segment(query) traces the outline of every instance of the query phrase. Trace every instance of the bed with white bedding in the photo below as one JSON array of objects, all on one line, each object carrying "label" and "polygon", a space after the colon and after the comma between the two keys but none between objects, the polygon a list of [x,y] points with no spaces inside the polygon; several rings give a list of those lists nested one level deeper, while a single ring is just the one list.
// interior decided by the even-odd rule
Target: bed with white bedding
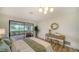
[{"label": "bed with white bedding", "polygon": [[[12,51],[14,51],[14,52],[52,52],[53,50],[52,50],[51,44],[48,43],[49,43],[34,37],[30,37],[30,38],[28,38],[29,41],[28,42],[31,42],[30,45],[25,40],[17,40],[17,41],[14,41],[14,43],[13,43]],[[33,46],[34,43],[35,45]],[[30,45],[32,45],[31,47]],[[37,49],[35,50],[35,49]],[[27,40],[27,39],[26,39]],[[31,40],[31,41],[30,41]],[[33,42],[32,41],[33,41]],[[33,44],[32,43],[33,43]],[[36,43],[36,44],[35,43]],[[36,45],[37,45],[37,46]],[[37,50],[37,51],[36,50]],[[39,51],[38,51],[39,50]]]}]

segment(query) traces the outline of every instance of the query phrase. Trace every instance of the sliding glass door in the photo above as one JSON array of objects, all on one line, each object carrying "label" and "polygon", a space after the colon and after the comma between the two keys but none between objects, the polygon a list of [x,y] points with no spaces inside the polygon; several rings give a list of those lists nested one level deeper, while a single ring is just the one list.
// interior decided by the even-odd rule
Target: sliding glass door
[{"label": "sliding glass door", "polygon": [[25,34],[29,33],[33,35],[33,26],[35,26],[31,23],[28,23],[15,21],[10,20],[9,27],[10,25],[9,29],[10,27],[10,31],[8,32],[10,32],[10,36],[23,35],[27,35]]}]

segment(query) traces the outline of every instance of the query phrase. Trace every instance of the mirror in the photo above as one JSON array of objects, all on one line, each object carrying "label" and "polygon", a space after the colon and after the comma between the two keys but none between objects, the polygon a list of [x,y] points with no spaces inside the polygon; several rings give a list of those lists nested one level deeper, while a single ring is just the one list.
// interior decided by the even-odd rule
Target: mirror
[{"label": "mirror", "polygon": [[56,23],[52,23],[51,25],[51,29],[55,30],[58,29],[59,25]]}]

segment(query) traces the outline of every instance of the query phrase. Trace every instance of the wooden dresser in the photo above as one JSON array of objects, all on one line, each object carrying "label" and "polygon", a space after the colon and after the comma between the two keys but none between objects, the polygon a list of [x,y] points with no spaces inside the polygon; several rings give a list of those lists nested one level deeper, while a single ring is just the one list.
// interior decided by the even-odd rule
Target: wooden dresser
[{"label": "wooden dresser", "polygon": [[50,41],[51,44],[55,41],[59,42],[62,41],[64,47],[65,45],[65,36],[64,35],[56,34],[46,34],[45,36],[45,40]]}]

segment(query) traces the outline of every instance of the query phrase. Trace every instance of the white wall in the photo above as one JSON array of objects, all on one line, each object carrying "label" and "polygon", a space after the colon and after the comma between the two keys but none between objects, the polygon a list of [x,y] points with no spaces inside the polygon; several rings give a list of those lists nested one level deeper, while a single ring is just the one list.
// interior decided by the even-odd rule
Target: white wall
[{"label": "white wall", "polygon": [[79,19],[78,15],[78,11],[77,8],[65,8],[63,12],[62,10],[63,15],[57,18],[53,18],[48,20],[43,20],[39,22],[38,23],[39,28],[40,32],[39,33],[39,37],[44,38],[45,38],[45,34],[48,33],[49,28],[50,30],[50,25],[55,22],[59,24],[59,28],[56,30],[51,31],[54,33],[55,32],[62,34],[66,36],[66,39],[65,40],[71,43],[70,47],[77,49],[79,49],[79,38],[78,37],[79,33],[79,29],[78,31],[79,27],[78,24],[79,26],[78,22],[79,24],[79,20],[77,19]]},{"label": "white wall", "polygon": [[35,21],[33,21],[21,18],[10,16],[2,14],[0,14],[0,28],[5,28],[6,30],[7,35],[9,32],[9,20],[12,20],[24,22],[35,23]]}]

